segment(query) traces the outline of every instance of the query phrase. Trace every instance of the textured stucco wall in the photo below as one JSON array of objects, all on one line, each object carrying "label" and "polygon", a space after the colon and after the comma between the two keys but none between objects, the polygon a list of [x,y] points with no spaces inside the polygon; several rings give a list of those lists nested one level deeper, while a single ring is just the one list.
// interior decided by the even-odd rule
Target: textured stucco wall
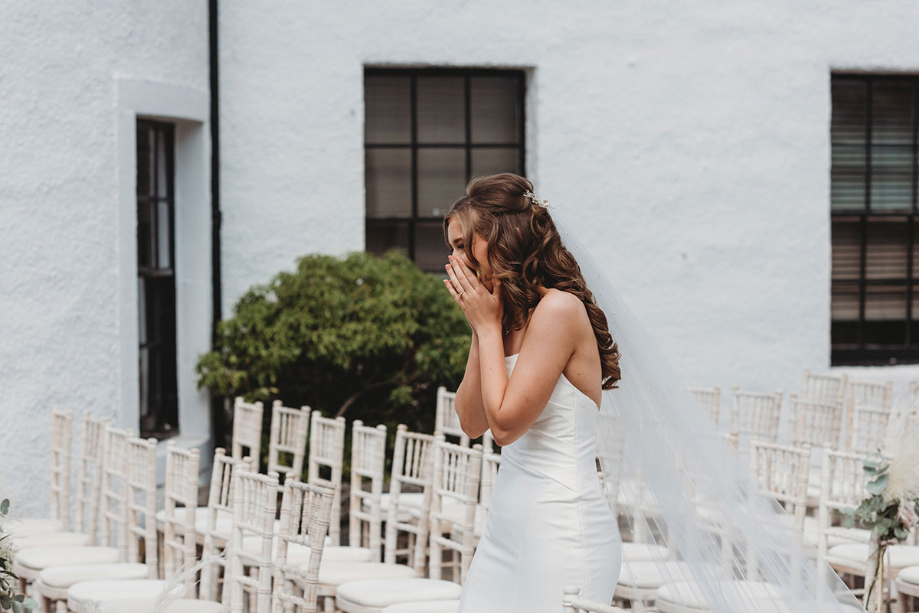
[{"label": "textured stucco wall", "polygon": [[[919,71],[919,46],[914,44],[919,4],[909,1],[761,1],[744,3],[635,1],[568,4],[552,2],[490,1],[377,3],[368,0],[330,5],[289,2],[224,4],[221,15],[221,75],[225,312],[251,283],[264,281],[299,254],[314,251],[338,252],[363,248],[363,65],[528,67],[528,174],[551,207],[576,209],[581,235],[688,383],[797,391],[803,366],[819,371],[829,368],[830,290],[829,195],[830,72],[835,69]],[[861,376],[909,378],[916,368],[862,369]]]},{"label": "textured stucco wall", "polygon": [[[137,428],[137,423],[124,423],[119,377],[123,364],[119,310],[119,268],[121,264],[118,199],[116,76],[182,84],[208,91],[207,3],[202,0],[165,0],[157,2],[129,2],[88,0],[42,1],[0,0],[0,207],[0,475],[3,493],[14,498],[14,512],[39,513],[47,510],[48,423],[51,405],[108,416],[117,424]],[[80,431],[77,423],[74,438],[76,454]]]}]

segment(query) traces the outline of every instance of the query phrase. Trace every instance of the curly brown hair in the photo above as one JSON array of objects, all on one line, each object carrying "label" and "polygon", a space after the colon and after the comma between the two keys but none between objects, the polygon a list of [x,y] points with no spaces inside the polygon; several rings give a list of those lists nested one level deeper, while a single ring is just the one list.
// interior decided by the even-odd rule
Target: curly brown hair
[{"label": "curly brown hair", "polygon": [[533,191],[533,184],[524,177],[510,173],[473,178],[466,186],[465,195],[454,203],[443,221],[444,236],[449,247],[448,224],[455,217],[462,225],[467,258],[478,276],[481,267],[471,251],[475,232],[487,241],[486,253],[494,276],[501,280],[506,295],[512,306],[509,320],[504,323],[518,331],[526,325],[532,308],[541,300],[537,287],[552,288],[574,294],[584,303],[598,345],[601,361],[603,390],[613,389],[621,378],[618,347],[611,337],[606,315],[596,304],[593,295],[587,287],[577,261],[564,246],[547,208],[524,194]]}]

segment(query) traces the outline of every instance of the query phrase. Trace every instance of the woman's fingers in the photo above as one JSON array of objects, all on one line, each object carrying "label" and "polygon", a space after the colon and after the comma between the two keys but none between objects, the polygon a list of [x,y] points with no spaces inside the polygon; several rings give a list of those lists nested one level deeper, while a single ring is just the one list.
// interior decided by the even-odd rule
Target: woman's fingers
[{"label": "woman's fingers", "polygon": [[457,297],[458,293],[464,291],[457,277],[453,267],[452,263],[444,265],[450,280],[445,280],[445,282],[448,281],[454,297]]},{"label": "woman's fingers", "polygon": [[462,307],[458,293],[456,292],[452,283],[449,279],[443,279],[444,283],[451,295],[458,304]]},{"label": "woman's fingers", "polygon": [[461,260],[451,256],[450,260],[452,265],[454,276],[458,281],[462,292],[463,291],[474,291],[475,287],[466,274],[464,270],[465,266]]}]

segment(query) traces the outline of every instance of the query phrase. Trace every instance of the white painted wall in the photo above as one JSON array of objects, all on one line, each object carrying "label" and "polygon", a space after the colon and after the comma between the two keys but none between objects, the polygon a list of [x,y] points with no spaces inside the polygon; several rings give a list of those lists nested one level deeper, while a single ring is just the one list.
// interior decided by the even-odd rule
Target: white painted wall
[{"label": "white painted wall", "polygon": [[[39,513],[47,511],[48,430],[51,405],[107,416],[124,427],[137,427],[137,399],[122,385],[132,368],[136,387],[137,348],[124,339],[136,338],[137,308],[120,279],[133,275],[136,292],[135,238],[121,200],[119,118],[125,107],[118,102],[118,78],[196,90],[207,105],[208,79],[207,3],[202,0],[164,0],[156,3],[83,0],[23,2],[16,0],[0,0],[0,177],[0,447],[0,489],[14,500],[14,513]],[[210,152],[206,128],[203,140],[185,150],[205,167]],[[207,438],[207,429],[200,430],[200,398],[192,389],[195,405],[179,409],[199,416],[188,426]],[[180,343],[200,344],[200,338],[180,328]],[[186,196],[186,202],[209,205],[209,193]],[[203,124],[191,122],[178,132],[201,130]],[[189,295],[179,278],[179,294]],[[187,388],[187,375],[179,380]]]},{"label": "white painted wall", "polygon": [[[742,3],[607,2],[599,0],[575,5],[554,2],[492,1],[378,3],[365,0],[334,5],[226,3],[221,10],[221,127],[225,221],[223,236],[225,313],[247,287],[291,266],[294,256],[313,251],[338,253],[363,248],[363,69],[364,65],[522,67],[531,72],[528,93],[527,173],[550,206],[577,209],[582,238],[608,266],[613,281],[690,384],[797,391],[803,366],[819,371],[829,368],[830,300],[829,185],[830,74],[832,70],[918,71],[919,59],[914,24],[919,22],[919,3],[889,0],[879,2],[766,0]],[[916,367],[860,369],[863,377],[919,377]]]}]

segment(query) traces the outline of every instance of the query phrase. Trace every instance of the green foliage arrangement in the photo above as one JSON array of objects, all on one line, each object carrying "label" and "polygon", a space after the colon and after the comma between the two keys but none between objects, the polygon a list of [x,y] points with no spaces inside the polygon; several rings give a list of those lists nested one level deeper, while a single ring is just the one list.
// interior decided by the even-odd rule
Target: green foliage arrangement
[{"label": "green foliage arrangement", "polygon": [[[18,593],[19,584],[19,578],[12,570],[12,558],[8,542],[10,534],[3,529],[3,522],[0,521],[0,610],[6,611],[10,610],[14,613],[28,613],[38,607],[38,603],[33,599]],[[0,520],[6,519],[9,512],[10,504],[9,499],[3,499],[0,503]]]},{"label": "green foliage arrangement", "polygon": [[344,415],[371,424],[384,423],[394,431],[397,423],[405,423],[412,429],[432,430],[437,385],[455,389],[464,371],[470,331],[463,315],[437,276],[422,272],[401,253],[393,250],[382,256],[355,252],[343,258],[312,254],[298,259],[296,271],[278,273],[269,283],[252,287],[235,305],[232,318],[219,323],[213,351],[201,356],[197,365],[199,384],[226,398],[242,395],[249,401],[280,399],[288,406],[309,405],[327,415]]}]

